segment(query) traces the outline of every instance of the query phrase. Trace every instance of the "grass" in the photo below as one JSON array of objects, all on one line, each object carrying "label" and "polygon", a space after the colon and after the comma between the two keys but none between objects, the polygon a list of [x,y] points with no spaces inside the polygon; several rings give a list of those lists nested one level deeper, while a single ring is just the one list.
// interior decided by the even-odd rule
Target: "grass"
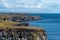
[{"label": "grass", "polygon": [[9,28],[14,29],[14,28],[21,29],[33,30],[37,30],[44,31],[44,29],[35,27],[25,26],[13,26],[13,24],[17,24],[17,22],[13,22],[5,21],[0,21],[0,29],[4,29],[8,28],[9,30]]},{"label": "grass", "polygon": [[2,21],[4,20],[1,21],[0,19],[0,28],[1,26],[5,27],[6,26],[10,26],[14,24],[18,24],[14,22]]}]

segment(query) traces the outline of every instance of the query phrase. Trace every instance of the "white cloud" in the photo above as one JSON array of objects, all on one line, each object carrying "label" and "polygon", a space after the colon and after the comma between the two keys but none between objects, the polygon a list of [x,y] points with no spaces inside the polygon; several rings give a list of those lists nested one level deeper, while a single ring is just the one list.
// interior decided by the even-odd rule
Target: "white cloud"
[{"label": "white cloud", "polygon": [[23,7],[30,8],[43,8],[43,5],[39,5],[41,4],[37,5],[31,5],[30,6],[28,5]]},{"label": "white cloud", "polygon": [[44,3],[60,3],[60,0],[40,0]]},{"label": "white cloud", "polygon": [[13,8],[9,5],[11,4],[8,4],[5,0],[1,0],[3,4],[4,7],[9,8]]},{"label": "white cloud", "polygon": [[37,5],[37,8],[42,8],[42,6],[41,5]]},{"label": "white cloud", "polygon": [[16,1],[17,4],[24,3],[26,3],[26,1],[22,0],[23,1],[17,0]]},{"label": "white cloud", "polygon": [[45,7],[43,3],[39,3],[41,4],[37,4],[36,7],[39,8],[44,8]]},{"label": "white cloud", "polygon": [[[3,4],[4,7],[9,8],[43,8],[44,4],[43,6],[43,3],[39,2],[41,3],[37,2],[34,4],[30,3],[30,2],[25,0],[21,1],[22,0],[17,0],[13,3],[10,3],[5,0],[1,0]],[[32,1],[31,0],[31,2],[32,2]],[[27,2],[29,3],[26,3]],[[33,1],[33,3],[34,3],[34,2]],[[15,3],[15,4],[14,5],[14,3]]]}]

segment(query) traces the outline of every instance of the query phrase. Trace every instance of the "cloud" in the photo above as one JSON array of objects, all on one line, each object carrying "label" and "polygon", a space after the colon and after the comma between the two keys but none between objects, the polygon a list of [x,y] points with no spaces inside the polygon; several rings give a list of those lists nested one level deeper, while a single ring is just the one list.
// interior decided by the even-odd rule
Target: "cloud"
[{"label": "cloud", "polygon": [[41,0],[42,2],[46,7],[47,8],[58,8],[56,7],[60,6],[60,0]]},{"label": "cloud", "polygon": [[[13,1],[9,0],[10,1],[5,0],[1,0],[0,3],[2,3],[4,7],[5,8],[6,8],[11,12],[15,11],[13,12],[17,11],[15,12],[22,12],[20,11],[25,12],[60,12],[60,0],[11,0]],[[0,6],[0,10],[2,8],[4,8]],[[10,8],[10,9],[9,10],[9,8]],[[27,9],[29,10],[26,10]],[[5,10],[4,9],[4,11],[5,11]],[[7,10],[6,9],[6,11],[7,11]]]},{"label": "cloud", "polygon": [[4,7],[9,8],[11,8],[10,4],[8,4],[5,0],[1,0]]},{"label": "cloud", "polygon": [[22,4],[27,2],[23,0],[24,1],[16,0],[17,5],[18,4],[22,3]]},{"label": "cloud", "polygon": [[60,5],[60,0],[40,0],[44,3],[59,3]]},{"label": "cloud", "polygon": [[44,4],[43,6],[43,3],[37,2],[36,0],[34,1],[25,1],[27,0],[23,1],[25,0],[21,1],[16,0],[17,4],[13,5],[12,6],[16,8],[43,8]]},{"label": "cloud", "polygon": [[36,5],[29,5],[23,6],[26,8],[43,8],[43,5],[42,4],[38,4]]},{"label": "cloud", "polygon": [[[35,0],[34,2],[30,1],[22,0],[24,1],[18,0],[14,1],[14,3],[10,2],[12,3],[5,1],[7,0],[1,0],[3,4],[4,7],[9,8],[42,8],[43,6],[43,4],[41,3],[39,3]],[[27,3],[26,4],[26,2],[27,2]],[[36,3],[35,4],[35,2],[36,2]]]}]

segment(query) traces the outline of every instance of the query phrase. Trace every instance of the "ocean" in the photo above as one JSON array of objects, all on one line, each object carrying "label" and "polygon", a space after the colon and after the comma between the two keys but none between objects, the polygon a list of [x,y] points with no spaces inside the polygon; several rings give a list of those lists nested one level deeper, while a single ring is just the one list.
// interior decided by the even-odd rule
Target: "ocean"
[{"label": "ocean", "polygon": [[28,22],[30,23],[30,26],[34,26],[39,27],[45,29],[45,30],[47,34],[48,40],[60,40],[60,14],[28,14],[26,15],[35,16],[39,16],[43,19],[42,20],[32,21]]}]

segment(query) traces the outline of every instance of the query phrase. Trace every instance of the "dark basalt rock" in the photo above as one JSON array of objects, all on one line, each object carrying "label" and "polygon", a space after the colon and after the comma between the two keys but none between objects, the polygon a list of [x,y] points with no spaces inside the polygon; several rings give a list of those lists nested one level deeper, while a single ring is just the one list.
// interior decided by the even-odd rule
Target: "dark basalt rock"
[{"label": "dark basalt rock", "polygon": [[4,14],[6,15],[2,14],[0,16],[0,20],[9,21],[19,22],[23,22],[30,21],[40,20],[42,19],[38,16],[32,16],[20,15],[22,14],[18,15],[13,14],[15,15],[13,15],[9,14],[11,15]]}]

